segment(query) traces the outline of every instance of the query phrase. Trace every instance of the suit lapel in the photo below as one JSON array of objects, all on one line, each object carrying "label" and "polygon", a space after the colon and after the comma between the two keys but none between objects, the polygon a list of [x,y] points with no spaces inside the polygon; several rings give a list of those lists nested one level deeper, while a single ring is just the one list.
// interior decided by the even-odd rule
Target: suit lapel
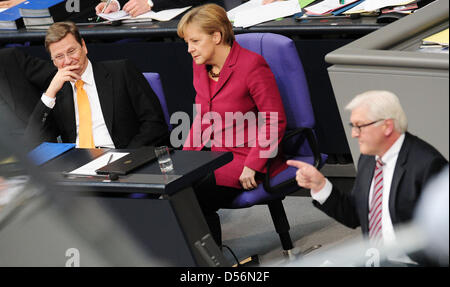
[{"label": "suit lapel", "polygon": [[401,180],[405,171],[405,166],[408,156],[409,151],[411,146],[411,137],[409,133],[405,133],[405,138],[397,159],[396,164],[393,175],[390,192],[389,201],[389,209],[391,217],[392,222],[394,225],[397,221],[395,210],[397,194],[398,192],[398,187]]},{"label": "suit lapel", "polygon": [[208,101],[211,97],[209,86],[209,82],[208,73],[206,67],[206,65],[202,65],[196,68],[198,68],[198,76],[193,78],[195,79],[194,84],[195,89],[197,93],[197,95],[204,96],[205,96]]},{"label": "suit lapel", "polygon": [[231,76],[233,72],[233,68],[237,61],[238,56],[241,49],[241,48],[237,42],[235,41],[233,44],[229,54],[220,73],[220,77],[217,86],[216,90],[214,94],[211,98],[212,99],[217,95],[227,82]]},{"label": "suit lapel", "polygon": [[113,102],[114,96],[113,83],[112,78],[109,72],[100,64],[92,63],[94,78],[99,99],[99,100],[103,115],[109,134],[112,135],[113,117]]},{"label": "suit lapel", "polygon": [[62,119],[61,121],[64,127],[63,130],[67,133],[66,135],[71,142],[76,142],[76,125],[75,110],[73,96],[73,90],[71,84],[67,81],[63,86],[59,93],[57,97],[57,102],[60,110],[60,114]]}]

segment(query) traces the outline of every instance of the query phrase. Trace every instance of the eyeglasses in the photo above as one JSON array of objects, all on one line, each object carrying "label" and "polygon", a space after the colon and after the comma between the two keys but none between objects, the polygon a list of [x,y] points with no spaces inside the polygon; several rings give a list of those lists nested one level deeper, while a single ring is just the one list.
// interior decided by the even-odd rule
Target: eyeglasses
[{"label": "eyeglasses", "polygon": [[58,62],[62,62],[65,58],[66,57],[70,58],[74,57],[77,53],[79,51],[80,47],[76,48],[71,48],[64,54],[59,54],[52,58],[53,61]]},{"label": "eyeglasses", "polygon": [[349,126],[359,134],[361,132],[361,128],[369,126],[381,121],[384,121],[384,119],[380,119],[366,124],[358,125],[354,125],[353,123],[349,123]]}]

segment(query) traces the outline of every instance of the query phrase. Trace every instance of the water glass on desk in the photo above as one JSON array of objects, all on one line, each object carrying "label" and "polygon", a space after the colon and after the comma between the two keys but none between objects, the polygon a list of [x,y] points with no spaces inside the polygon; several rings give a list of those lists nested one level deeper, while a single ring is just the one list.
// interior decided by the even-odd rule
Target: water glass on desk
[{"label": "water glass on desk", "polygon": [[166,146],[161,146],[159,147],[155,147],[155,153],[156,157],[157,157],[161,172],[164,173],[168,172],[173,170],[173,164],[170,155],[169,148]]}]

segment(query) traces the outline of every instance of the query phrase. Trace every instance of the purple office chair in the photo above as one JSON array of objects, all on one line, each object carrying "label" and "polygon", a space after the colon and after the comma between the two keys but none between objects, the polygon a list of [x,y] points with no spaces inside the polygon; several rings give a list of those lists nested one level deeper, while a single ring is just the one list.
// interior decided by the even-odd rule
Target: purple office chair
[{"label": "purple office chair", "polygon": [[164,114],[165,120],[168,126],[169,131],[171,131],[172,127],[170,123],[170,119],[166,101],[163,90],[160,78],[160,75],[157,73],[143,73],[144,76],[157,96],[159,100]]},{"label": "purple office chair", "polygon": [[[326,155],[320,154],[313,130],[315,123],[308,87],[303,68],[293,41],[285,36],[268,33],[250,33],[236,36],[237,43],[243,47],[263,56],[274,74],[283,102],[287,119],[287,128],[282,143],[282,149],[287,158],[306,162],[320,168],[326,159]],[[233,209],[249,207],[258,204],[267,204],[269,208],[276,230],[279,235],[285,253],[289,253],[293,246],[289,233],[290,228],[282,202],[285,196],[300,189],[295,181],[296,168],[290,167],[270,179],[267,172],[265,181],[254,190],[246,191],[236,197],[230,206],[224,207]],[[267,167],[270,169],[270,160]]]}]

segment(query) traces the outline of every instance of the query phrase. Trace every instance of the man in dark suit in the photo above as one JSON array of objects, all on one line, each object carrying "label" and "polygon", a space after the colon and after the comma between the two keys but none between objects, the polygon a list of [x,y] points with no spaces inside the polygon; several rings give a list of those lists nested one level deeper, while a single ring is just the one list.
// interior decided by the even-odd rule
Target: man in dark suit
[{"label": "man in dark suit", "polygon": [[27,135],[37,136],[40,141],[55,141],[59,135],[63,142],[71,142],[82,148],[104,147],[115,148],[135,148],[147,145],[168,144],[168,130],[159,101],[143,75],[127,60],[95,63],[91,63],[87,57],[87,48],[75,25],[70,22],[60,22],[52,25],[48,30],[45,42],[46,48],[50,54],[54,64],[58,70],[40,101],[36,105],[27,128]]},{"label": "man in dark suit", "polygon": [[13,140],[21,140],[22,138],[30,116],[43,91],[47,88],[57,70],[52,64],[47,61],[34,57],[28,55],[15,48],[0,49],[0,119],[4,123],[9,123],[3,126],[6,136],[15,138]]},{"label": "man in dark suit", "polygon": [[[358,170],[353,188],[350,193],[340,191],[335,187],[316,169],[312,166],[298,161],[288,161],[287,164],[298,168],[296,179],[299,186],[310,189],[314,205],[341,223],[352,228],[361,227],[364,236],[368,238],[374,245],[395,243],[395,232],[398,225],[409,222],[413,217],[414,210],[425,185],[430,178],[437,173],[447,164],[447,160],[432,146],[415,136],[407,132],[407,119],[398,99],[394,94],[384,91],[369,91],[354,98],[346,108],[351,111],[351,117],[352,137],[357,138],[360,146],[361,155],[358,164]],[[410,258],[404,257],[392,259],[406,263],[410,263]],[[415,256],[414,260],[421,260]]]}]

